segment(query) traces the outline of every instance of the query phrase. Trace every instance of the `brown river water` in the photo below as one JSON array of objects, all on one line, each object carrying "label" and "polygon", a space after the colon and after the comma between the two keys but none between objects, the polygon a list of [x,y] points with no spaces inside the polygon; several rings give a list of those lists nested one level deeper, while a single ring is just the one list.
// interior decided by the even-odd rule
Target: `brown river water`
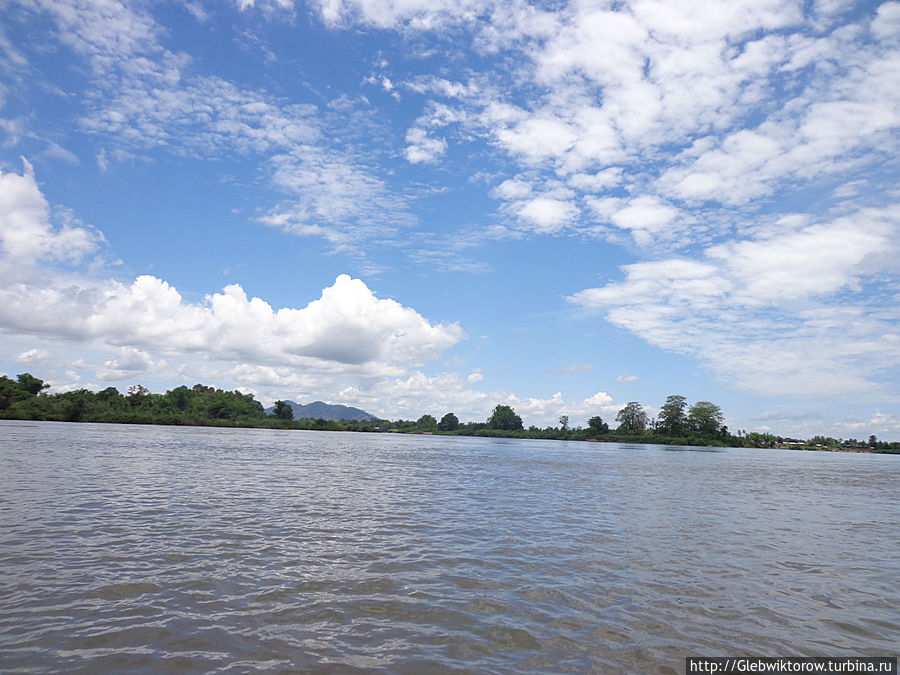
[{"label": "brown river water", "polygon": [[350,673],[513,672],[684,673],[686,656],[895,656],[900,639],[900,456],[740,449],[707,449],[430,436],[0,421],[0,673]]}]

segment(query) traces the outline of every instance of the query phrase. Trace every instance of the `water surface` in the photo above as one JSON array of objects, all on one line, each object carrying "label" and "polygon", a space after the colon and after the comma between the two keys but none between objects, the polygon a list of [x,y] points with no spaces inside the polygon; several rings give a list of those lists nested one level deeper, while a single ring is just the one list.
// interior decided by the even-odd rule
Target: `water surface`
[{"label": "water surface", "polygon": [[527,672],[682,673],[686,656],[770,655],[781,656],[895,655],[900,639],[900,506],[900,456],[737,449],[718,451],[591,443],[317,432],[18,422],[0,422],[0,670],[6,673],[91,672]]}]

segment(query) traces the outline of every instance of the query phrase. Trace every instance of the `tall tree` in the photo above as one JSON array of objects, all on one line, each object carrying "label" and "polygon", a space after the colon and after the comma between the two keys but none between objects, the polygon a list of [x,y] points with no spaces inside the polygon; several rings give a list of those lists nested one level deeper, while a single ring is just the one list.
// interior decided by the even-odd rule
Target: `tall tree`
[{"label": "tall tree", "polygon": [[608,425],[604,422],[600,416],[594,416],[589,419],[587,423],[590,430],[595,434],[600,434],[607,433],[609,429]]},{"label": "tall tree", "polygon": [[442,431],[456,431],[459,427],[459,419],[454,413],[450,412],[443,416],[438,424],[438,429]]},{"label": "tall tree", "polygon": [[192,391],[183,385],[182,385],[172,390],[167,391],[165,395],[172,403],[177,410],[182,411],[186,410],[190,403]]},{"label": "tall tree", "polygon": [[509,430],[519,430],[523,429],[523,425],[521,417],[516,414],[510,406],[502,405],[498,404],[487,421],[488,427],[492,429]]},{"label": "tall tree", "polygon": [[649,421],[649,417],[638,402],[629,402],[619,412],[616,417],[616,421],[619,422],[618,430],[633,434],[643,434]]},{"label": "tall tree", "polygon": [[723,425],[724,417],[719,406],[707,401],[700,401],[691,406],[688,412],[688,423],[692,431],[703,436],[715,436],[719,434]]},{"label": "tall tree", "polygon": [[35,377],[28,373],[25,373],[17,375],[18,384],[26,391],[33,395],[37,395],[44,389],[49,388],[50,385]]},{"label": "tall tree", "polygon": [[273,416],[278,419],[287,420],[293,420],[293,408],[286,402],[282,400],[278,400],[274,402]]},{"label": "tall tree", "polygon": [[416,427],[423,429],[432,430],[437,428],[437,422],[435,418],[429,414],[424,414],[416,421]]},{"label": "tall tree", "polygon": [[671,395],[667,397],[665,404],[661,408],[658,417],[658,422],[657,429],[664,434],[668,436],[683,436],[686,430],[688,421],[685,411],[686,405],[686,397],[679,395]]}]

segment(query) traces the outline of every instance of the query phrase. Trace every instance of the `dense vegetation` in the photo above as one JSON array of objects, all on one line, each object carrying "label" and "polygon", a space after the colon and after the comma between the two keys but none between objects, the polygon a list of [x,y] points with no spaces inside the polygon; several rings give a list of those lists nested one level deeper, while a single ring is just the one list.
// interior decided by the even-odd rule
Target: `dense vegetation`
[{"label": "dense vegetation", "polygon": [[865,441],[817,436],[806,441],[763,433],[739,431],[734,435],[727,430],[721,409],[714,403],[701,401],[688,406],[684,396],[670,395],[654,420],[638,402],[629,402],[618,412],[613,428],[599,416],[590,417],[585,427],[570,427],[568,415],[560,416],[559,426],[525,428],[522,419],[509,405],[497,405],[486,421],[461,423],[455,413],[447,412],[439,421],[428,413],[415,420],[330,421],[323,419],[293,419],[292,408],[283,401],[276,401],[271,415],[266,415],[262,405],[251,395],[198,384],[190,388],[181,386],[161,394],[154,394],[141,385],[133,385],[124,395],[111,386],[96,393],[85,389],[62,393],[46,394],[47,384],[27,372],[14,379],[0,375],[0,418],[60,421],[215,426],[258,427],[293,429],[418,433],[570,440],[593,440],[632,443],[744,447],[790,447],[802,449],[862,449],[881,452],[900,452],[900,443],[879,441],[872,435]]}]

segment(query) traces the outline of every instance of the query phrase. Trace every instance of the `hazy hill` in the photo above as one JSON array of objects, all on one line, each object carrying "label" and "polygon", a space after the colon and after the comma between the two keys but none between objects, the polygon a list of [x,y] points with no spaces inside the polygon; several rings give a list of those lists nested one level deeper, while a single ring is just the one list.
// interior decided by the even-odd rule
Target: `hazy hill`
[{"label": "hazy hill", "polygon": [[[285,401],[293,410],[294,419],[309,418],[331,420],[357,420],[362,421],[376,419],[374,416],[360,409],[338,404],[334,405],[318,401],[303,405],[289,400]],[[267,415],[273,414],[274,406],[265,410]]]}]

